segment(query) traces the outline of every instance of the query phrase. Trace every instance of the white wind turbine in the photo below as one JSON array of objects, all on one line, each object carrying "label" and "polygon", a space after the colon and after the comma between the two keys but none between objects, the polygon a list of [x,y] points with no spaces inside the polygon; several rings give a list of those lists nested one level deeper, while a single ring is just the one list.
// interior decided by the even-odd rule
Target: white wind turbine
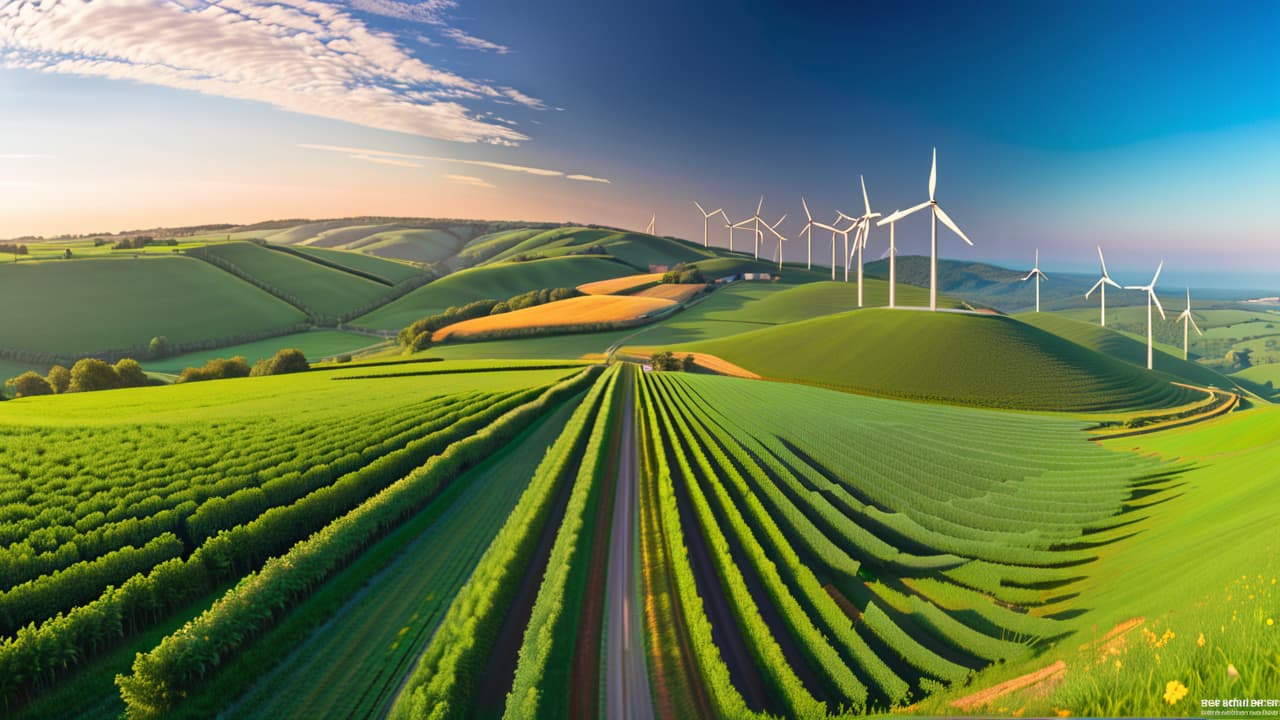
[{"label": "white wind turbine", "polygon": [[[808,207],[805,199],[802,195],[802,205],[806,215],[806,222],[803,227],[798,236],[802,235],[806,237],[808,250],[806,268],[812,270],[812,229],[815,225],[820,228],[828,228],[830,227],[814,220]],[[833,263],[832,272],[834,280],[834,234],[833,237]]]},{"label": "white wind turbine", "polygon": [[1184,323],[1184,360],[1188,360],[1189,340],[1189,328],[1195,328],[1198,335],[1203,335],[1203,333],[1194,320],[1191,310],[1189,287],[1187,290],[1187,303],[1186,307],[1177,318]]},{"label": "white wind turbine", "polygon": [[[865,214],[855,219],[843,213],[839,214],[846,219],[853,221],[858,230],[854,245],[857,257],[858,306],[863,307],[863,253],[868,239],[871,220],[881,217],[880,213],[872,212],[866,188],[864,176],[860,176],[862,190],[864,197]],[[848,267],[851,257],[846,259],[846,282]]]},{"label": "white wind turbine", "polygon": [[1097,247],[1101,265],[1102,275],[1092,288],[1085,294],[1086,300],[1096,290],[1100,290],[1101,306],[1100,325],[1105,327],[1106,323],[1105,302],[1106,286],[1109,285],[1121,290],[1121,286],[1113,280],[1108,273],[1100,246]]},{"label": "white wind turbine", "polygon": [[645,232],[651,235],[655,234],[656,214],[655,212],[646,228]]},{"label": "white wind turbine", "polygon": [[1038,248],[1035,252],[1035,265],[1031,271],[1021,280],[1024,282],[1035,277],[1035,312],[1040,313],[1040,281],[1047,280],[1047,276],[1038,268]]},{"label": "white wind turbine", "polygon": [[749,226],[755,221],[755,217],[749,217],[735,223],[730,222],[726,214],[726,226],[729,230],[729,248],[730,252],[734,252],[733,247],[734,231],[738,229],[744,229],[751,230]]},{"label": "white wind turbine", "polygon": [[1159,311],[1162,318],[1167,318],[1154,289],[1163,266],[1163,261],[1161,261],[1154,275],[1150,284],[1143,286],[1125,286],[1124,289],[1131,290],[1141,290],[1146,292],[1148,297],[1147,308],[1148,343],[1147,366],[1149,370],[1153,368],[1153,342],[1152,303]]},{"label": "white wind turbine", "polygon": [[931,209],[931,255],[930,278],[930,309],[936,311],[937,281],[937,223],[939,219],[969,245],[973,245],[972,241],[966,236],[938,204],[935,199],[936,179],[936,148],[934,148],[932,169],[930,175],[929,188],[930,200],[906,210],[897,212],[885,219],[881,223],[895,221],[926,208]]},{"label": "white wind turbine", "polygon": [[886,251],[889,258],[889,308],[894,308],[896,304],[896,259],[897,251],[895,241],[895,235],[896,221],[900,215],[900,211],[895,209],[895,212],[877,222],[877,226],[882,226],[887,223],[890,228],[890,241],[888,250]]},{"label": "white wind turbine", "polygon": [[708,226],[710,217],[712,217],[718,214],[725,218],[727,223],[728,219],[724,212],[723,208],[715,210],[709,213],[696,201],[693,201],[695,205],[704,216],[704,248],[708,247]]},{"label": "white wind turbine", "polygon": [[761,224],[768,226],[768,223],[760,214],[762,210],[764,196],[761,195],[755,214],[751,219],[755,223],[754,227],[755,239],[755,250],[754,257],[758,261],[760,248],[763,238],[763,233],[760,228]]},{"label": "white wind turbine", "polygon": [[[782,244],[786,239],[783,235],[779,233],[777,229],[786,218],[785,212],[776,222],[771,225],[766,222],[764,225],[766,229],[776,237],[778,241],[777,250],[777,255],[779,271],[781,271],[783,263],[782,250]],[[757,243],[762,242],[762,238],[758,238]]]}]

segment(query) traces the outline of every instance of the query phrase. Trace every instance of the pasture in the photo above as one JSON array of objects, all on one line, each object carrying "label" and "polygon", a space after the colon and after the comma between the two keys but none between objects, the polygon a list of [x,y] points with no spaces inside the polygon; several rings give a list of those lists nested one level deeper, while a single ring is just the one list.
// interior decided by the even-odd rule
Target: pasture
[{"label": "pasture", "polygon": [[204,252],[232,266],[301,308],[320,317],[337,317],[375,302],[389,293],[388,287],[359,276],[305,260],[287,253],[269,249],[253,243],[234,242],[208,246]]}]

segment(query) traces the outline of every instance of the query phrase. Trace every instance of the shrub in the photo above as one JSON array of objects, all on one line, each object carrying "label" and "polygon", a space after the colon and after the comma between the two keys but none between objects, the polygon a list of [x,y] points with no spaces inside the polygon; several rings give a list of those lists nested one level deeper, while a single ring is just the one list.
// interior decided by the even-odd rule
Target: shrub
[{"label": "shrub", "polygon": [[270,358],[259,360],[253,367],[250,374],[254,376],[277,375],[308,371],[310,366],[301,350],[294,348],[286,348],[278,351]]},{"label": "shrub", "polygon": [[53,394],[54,390],[46,379],[33,371],[28,371],[7,382],[14,391],[16,396],[20,397]]},{"label": "shrub", "polygon": [[172,346],[169,340],[166,336],[156,336],[151,339],[148,345],[148,351],[151,359],[157,359],[167,357],[172,351]]},{"label": "shrub", "polygon": [[71,377],[69,369],[61,365],[54,365],[50,369],[46,378],[55,393],[64,393],[68,391]]},{"label": "shrub", "polygon": [[71,369],[68,392],[84,392],[111,389],[120,387],[120,379],[115,370],[112,366],[101,360],[93,358],[82,358],[75,363]]},{"label": "shrub", "polygon": [[149,380],[139,364],[136,360],[129,358],[123,358],[114,365],[114,370],[118,378],[120,387],[140,387],[148,384]]},{"label": "shrub", "polygon": [[189,367],[183,370],[176,382],[181,383],[249,376],[251,370],[243,356],[237,356],[230,359],[213,359],[208,361],[201,368]]}]

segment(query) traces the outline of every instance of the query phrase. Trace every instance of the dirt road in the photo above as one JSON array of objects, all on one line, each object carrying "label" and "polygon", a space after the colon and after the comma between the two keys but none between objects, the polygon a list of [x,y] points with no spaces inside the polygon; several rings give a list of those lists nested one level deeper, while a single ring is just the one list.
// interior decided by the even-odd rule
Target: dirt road
[{"label": "dirt road", "polygon": [[618,454],[617,487],[610,541],[610,558],[607,578],[605,670],[606,696],[606,716],[612,720],[648,720],[654,717],[642,632],[642,617],[636,564],[638,492],[637,459],[634,422],[634,390],[629,388],[621,420],[621,443]]}]

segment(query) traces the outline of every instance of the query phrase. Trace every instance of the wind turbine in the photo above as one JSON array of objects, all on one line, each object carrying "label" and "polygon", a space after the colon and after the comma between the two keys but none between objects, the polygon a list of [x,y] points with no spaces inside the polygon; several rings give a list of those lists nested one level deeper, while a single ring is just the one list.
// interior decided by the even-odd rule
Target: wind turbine
[{"label": "wind turbine", "polygon": [[1177,318],[1184,323],[1184,360],[1188,360],[1189,338],[1189,328],[1195,328],[1198,335],[1203,335],[1203,333],[1194,320],[1191,310],[1189,288],[1187,290],[1187,303],[1186,307]]},{"label": "wind turbine", "polygon": [[651,235],[655,234],[656,212],[651,218],[651,219],[645,230],[646,233]]},{"label": "wind turbine", "polygon": [[[840,213],[845,218],[853,221],[858,227],[858,233],[854,244],[857,256],[858,307],[863,307],[863,254],[869,235],[870,221],[881,216],[881,214],[872,212],[865,184],[865,178],[860,175],[865,209],[864,215],[856,218]],[[846,282],[847,280],[847,271],[849,259],[846,259]]]},{"label": "wind turbine", "polygon": [[1102,269],[1102,276],[1089,291],[1085,295],[1086,299],[1096,290],[1100,290],[1101,300],[1101,310],[1100,323],[1104,328],[1106,324],[1105,303],[1105,293],[1107,284],[1121,290],[1120,285],[1110,278],[1108,273],[1100,246],[1097,247]]},{"label": "wind turbine", "polygon": [[[787,239],[777,231],[777,227],[786,219],[785,212],[775,223],[771,225],[766,222],[764,227],[778,239],[778,247],[777,247],[779,271],[781,271],[783,263],[782,252],[782,243]],[[762,238],[758,238],[757,243],[762,242]]]},{"label": "wind turbine", "polygon": [[704,216],[704,248],[708,247],[708,226],[710,217],[714,216],[718,214],[724,217],[727,223],[728,219],[723,210],[723,208],[715,210],[709,213],[696,201],[693,201],[695,205]]},{"label": "wind turbine", "polygon": [[763,234],[760,228],[761,222],[768,227],[768,222],[762,218],[760,214],[762,210],[764,196],[761,195],[756,211],[752,219],[755,223],[754,227],[755,239],[755,251],[754,256],[757,261],[759,258],[759,252],[763,237]]},{"label": "wind turbine", "polygon": [[[812,270],[812,228],[816,226],[821,228],[826,226],[814,220],[808,207],[805,199],[802,195],[802,203],[806,216],[806,222],[798,236],[802,235],[806,237],[808,249],[806,268]],[[832,271],[834,280],[834,254],[833,257],[833,266]],[[833,237],[833,253],[834,251],[834,235]]]},{"label": "wind turbine", "polygon": [[903,211],[899,211],[881,221],[881,224],[898,220],[928,207],[932,212],[931,234],[930,298],[930,309],[936,312],[937,280],[937,223],[939,219],[969,245],[973,245],[972,241],[966,236],[938,204],[935,199],[936,179],[936,146],[933,153],[933,160],[929,184],[929,193],[930,197],[928,201]]},{"label": "wind turbine", "polygon": [[734,231],[738,229],[751,229],[747,227],[755,221],[755,217],[749,217],[736,223],[731,223],[726,214],[726,227],[729,228],[729,248],[730,252],[734,252],[733,247]]},{"label": "wind turbine", "polygon": [[878,227],[888,223],[890,228],[890,243],[887,252],[889,259],[889,308],[894,308],[896,303],[896,257],[897,253],[895,241],[896,216],[901,212],[896,209],[890,216],[880,220],[877,224]]},{"label": "wind turbine", "polygon": [[1167,319],[1159,300],[1154,290],[1159,275],[1163,266],[1163,261],[1161,261],[1154,275],[1150,284],[1143,286],[1125,286],[1124,289],[1131,290],[1141,290],[1146,292],[1148,297],[1147,308],[1148,342],[1147,367],[1150,371],[1153,367],[1153,346],[1152,303],[1159,310],[1161,317]]},{"label": "wind turbine", "polygon": [[1040,313],[1040,281],[1047,280],[1047,276],[1038,268],[1038,249],[1035,250],[1035,265],[1031,271],[1021,280],[1025,282],[1035,277],[1035,312]]}]

